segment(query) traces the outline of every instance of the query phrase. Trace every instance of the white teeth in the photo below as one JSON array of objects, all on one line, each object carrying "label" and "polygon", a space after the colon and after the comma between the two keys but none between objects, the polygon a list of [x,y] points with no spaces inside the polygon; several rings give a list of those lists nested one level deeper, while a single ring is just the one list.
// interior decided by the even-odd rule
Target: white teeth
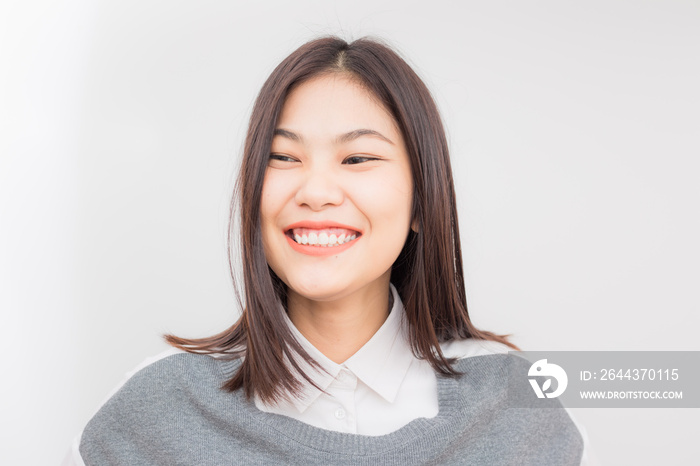
[{"label": "white teeth", "polygon": [[329,238],[327,233],[323,232],[321,232],[318,237],[318,241],[321,246],[324,246],[328,245],[329,241]]},{"label": "white teeth", "polygon": [[316,233],[311,232],[308,236],[308,244],[311,245],[316,245],[318,242],[318,237]]},{"label": "white teeth", "polygon": [[300,231],[296,233],[292,232],[292,237],[296,243],[304,245],[309,245],[321,247],[332,247],[341,245],[349,242],[357,238],[357,234],[350,235],[346,233],[342,233],[338,236],[336,232],[322,231],[318,232],[312,231],[304,232]]}]

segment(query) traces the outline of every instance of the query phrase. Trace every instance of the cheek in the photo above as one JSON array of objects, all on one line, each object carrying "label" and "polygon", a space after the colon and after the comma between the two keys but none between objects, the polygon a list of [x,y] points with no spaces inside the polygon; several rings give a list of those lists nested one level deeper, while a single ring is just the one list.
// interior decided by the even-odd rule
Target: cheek
[{"label": "cheek", "polygon": [[263,226],[267,223],[273,222],[274,223],[277,216],[282,209],[285,201],[284,192],[284,183],[271,173],[267,173],[264,179],[261,195],[261,201],[260,208]]},{"label": "cheek", "polygon": [[276,192],[274,180],[270,177],[266,176],[263,185],[260,204],[260,209],[262,237],[265,254],[269,263],[270,251],[269,247],[272,236],[277,229],[277,218],[281,208],[280,198],[280,193]]},{"label": "cheek", "polygon": [[379,227],[380,221],[383,228],[399,232],[407,228],[410,223],[410,217],[413,193],[412,186],[412,180],[400,173],[379,177],[371,182],[363,183],[360,189],[356,189],[353,198],[357,200],[358,208],[365,211],[374,227]]}]

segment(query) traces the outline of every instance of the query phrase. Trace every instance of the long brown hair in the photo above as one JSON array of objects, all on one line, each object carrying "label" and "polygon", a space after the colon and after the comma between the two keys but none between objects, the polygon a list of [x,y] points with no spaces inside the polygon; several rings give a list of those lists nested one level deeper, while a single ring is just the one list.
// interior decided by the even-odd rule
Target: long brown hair
[{"label": "long brown hair", "polygon": [[232,257],[233,229],[236,209],[240,201],[240,244],[242,258],[245,300],[241,317],[232,327],[214,336],[197,339],[185,339],[170,335],[164,336],[168,343],[189,352],[215,354],[229,358],[245,356],[239,368],[222,388],[232,391],[243,388],[248,399],[255,393],[264,401],[269,402],[299,393],[301,382],[290,369],[289,364],[306,382],[313,383],[296,362],[298,356],[319,368],[292,335],[281,314],[286,302],[286,286],[269,267],[264,254],[260,221],[261,193],[275,127],[286,97],[294,87],[320,74],[341,73],[357,81],[378,98],[393,116],[403,136],[410,160],[414,189],[411,218],[417,221],[417,233],[411,230],[400,254],[392,268],[391,279],[403,302],[409,327],[410,344],[416,357],[428,360],[438,373],[448,376],[459,375],[452,366],[455,360],[446,358],[440,349],[440,342],[469,338],[498,341],[516,349],[505,337],[477,329],[471,322],[467,311],[456,203],[448,146],[438,109],[425,84],[402,58],[381,40],[364,37],[349,43],[335,36],[327,36],[307,42],[282,61],[266,80],[254,104],[244,148],[243,159],[231,204],[228,235],[229,265],[234,282],[235,276]]}]

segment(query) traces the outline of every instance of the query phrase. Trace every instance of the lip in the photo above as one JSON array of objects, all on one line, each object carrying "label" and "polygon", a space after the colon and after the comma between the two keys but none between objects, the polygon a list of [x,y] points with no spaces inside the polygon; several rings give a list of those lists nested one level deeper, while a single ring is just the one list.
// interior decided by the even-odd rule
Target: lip
[{"label": "lip", "polygon": [[362,231],[357,228],[353,226],[342,224],[337,222],[329,221],[320,221],[304,220],[289,225],[284,228],[285,235],[289,230],[296,228],[322,229],[327,228],[341,228],[355,231],[362,235]]},{"label": "lip", "polygon": [[360,236],[354,240],[339,246],[327,247],[312,246],[299,244],[287,235],[284,236],[294,251],[311,256],[330,256],[339,254],[355,245],[356,242],[360,240]]},{"label": "lip", "polygon": [[[313,256],[327,256],[336,255],[345,251],[351,247],[361,239],[362,231],[355,227],[331,221],[318,221],[304,220],[289,225],[285,227],[283,232],[290,246],[296,251],[303,254]],[[358,237],[354,240],[339,246],[327,247],[304,245],[298,243],[287,233],[291,230],[297,228],[321,229],[328,228],[340,228],[358,232]]]}]

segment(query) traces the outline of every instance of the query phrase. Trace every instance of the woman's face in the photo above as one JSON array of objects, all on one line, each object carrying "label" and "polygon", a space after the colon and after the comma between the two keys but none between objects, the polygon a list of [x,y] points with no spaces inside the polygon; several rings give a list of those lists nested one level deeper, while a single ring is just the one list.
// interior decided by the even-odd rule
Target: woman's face
[{"label": "woman's face", "polygon": [[263,243],[267,261],[274,272],[288,285],[290,294],[295,293],[312,301],[330,301],[347,297],[355,293],[377,292],[388,285],[392,265],[402,249],[411,225],[412,176],[404,141],[391,115],[369,92],[342,75],[315,77],[301,84],[288,95],[277,124],[263,186],[261,205]]}]

